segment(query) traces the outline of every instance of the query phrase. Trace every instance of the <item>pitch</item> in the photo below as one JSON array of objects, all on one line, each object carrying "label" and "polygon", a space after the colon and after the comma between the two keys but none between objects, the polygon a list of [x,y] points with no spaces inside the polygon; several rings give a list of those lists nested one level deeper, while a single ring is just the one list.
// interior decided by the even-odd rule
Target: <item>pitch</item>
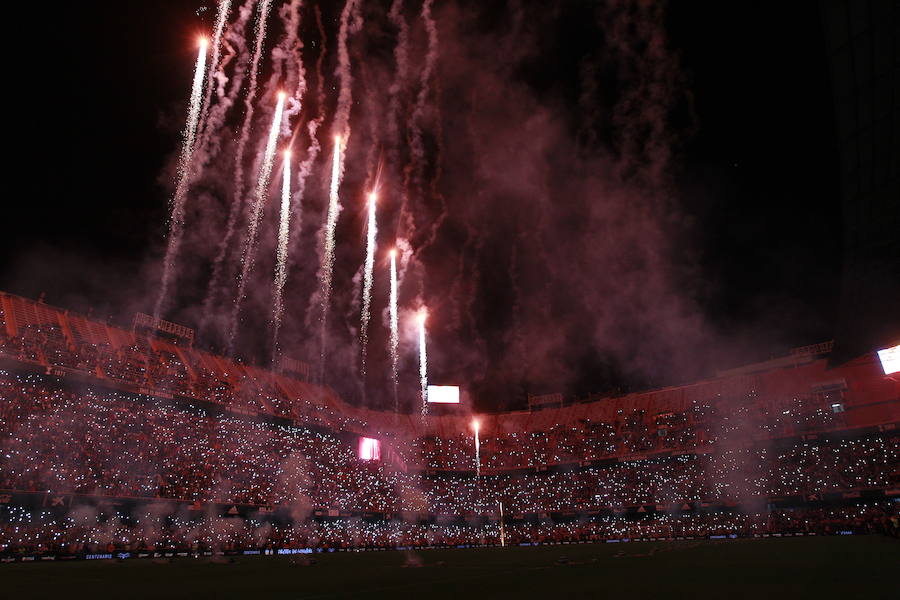
[{"label": "pitch", "polygon": [[40,564],[11,564],[0,567],[5,589],[14,598],[86,597],[105,598],[250,598],[269,597],[315,599],[342,598],[629,598],[778,598],[890,598],[896,591],[896,574],[900,559],[900,543],[880,535],[824,538],[746,539],[719,541],[645,542],[499,548],[334,553],[316,555],[311,565],[291,557],[241,557],[232,562],[184,558],[165,563],[142,560]]}]

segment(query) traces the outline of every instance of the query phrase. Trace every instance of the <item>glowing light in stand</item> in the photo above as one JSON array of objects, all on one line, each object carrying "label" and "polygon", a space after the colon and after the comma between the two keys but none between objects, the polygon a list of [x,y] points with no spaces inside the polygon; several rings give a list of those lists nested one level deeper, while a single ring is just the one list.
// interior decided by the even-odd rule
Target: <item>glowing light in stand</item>
[{"label": "glowing light in stand", "polygon": [[361,460],[368,461],[373,460],[377,461],[381,459],[380,450],[380,441],[373,438],[361,437],[359,441],[358,451],[358,455]]}]

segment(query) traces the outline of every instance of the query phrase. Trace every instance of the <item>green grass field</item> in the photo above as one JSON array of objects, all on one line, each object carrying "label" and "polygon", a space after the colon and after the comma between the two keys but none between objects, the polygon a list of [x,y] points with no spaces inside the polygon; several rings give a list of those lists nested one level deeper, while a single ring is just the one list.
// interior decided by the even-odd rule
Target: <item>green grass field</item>
[{"label": "green grass field", "polygon": [[[183,558],[164,565],[148,559],[115,562],[21,563],[0,565],[0,598],[157,598],[412,598],[619,598],[630,600],[641,598],[761,598],[765,600],[809,598],[900,598],[900,542],[879,536],[845,537],[729,540],[470,549],[317,554],[317,564],[308,567],[295,564],[290,557],[243,557],[230,564]],[[404,567],[409,553],[420,559],[421,567]],[[557,563],[565,555],[569,564]]]}]

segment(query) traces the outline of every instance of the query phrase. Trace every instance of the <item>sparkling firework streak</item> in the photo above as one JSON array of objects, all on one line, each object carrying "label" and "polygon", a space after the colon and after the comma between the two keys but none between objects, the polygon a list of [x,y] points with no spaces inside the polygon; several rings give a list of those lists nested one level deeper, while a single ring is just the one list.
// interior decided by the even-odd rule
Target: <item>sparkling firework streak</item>
[{"label": "sparkling firework streak", "polygon": [[373,283],[374,263],[376,247],[377,226],[376,215],[377,193],[372,191],[368,196],[367,250],[363,281],[363,295],[361,319],[362,369],[362,374],[365,375],[366,365],[366,357],[368,337],[368,328],[370,317],[371,293]]},{"label": "sparkling firework streak", "polygon": [[273,316],[273,361],[277,358],[278,350],[278,338],[283,312],[283,290],[287,276],[287,264],[291,209],[291,150],[286,150],[284,154],[282,186],[282,194],[280,212],[280,220],[278,236],[277,259],[273,295],[274,299]]},{"label": "sparkling firework streak", "polygon": [[321,349],[320,360],[320,379],[324,372],[325,342],[326,327],[331,291],[332,279],[335,257],[335,230],[341,207],[338,193],[343,167],[343,153],[342,140],[340,136],[335,136],[328,210],[327,216],[320,279],[321,315],[321,322],[322,328],[320,345]]},{"label": "sparkling firework streak", "polygon": [[[246,28],[252,14],[252,7],[254,0],[246,0],[237,10],[238,17],[224,37],[227,41],[228,54],[219,62],[219,72],[215,75],[218,82],[217,95],[217,102],[211,104],[199,142],[202,153],[201,158],[207,162],[213,157],[220,154],[225,136],[221,135],[227,114],[237,101],[247,72],[247,66],[243,61],[247,49],[245,36]],[[244,197],[233,189],[229,191],[232,195],[224,234],[218,242],[218,247],[212,265],[212,270],[202,307],[202,311],[198,330],[205,331],[208,323],[215,313],[214,305],[218,296],[224,292],[221,282],[226,268],[224,263],[231,246],[231,241],[237,228],[237,223],[244,206]],[[231,77],[227,79],[222,71],[230,61],[235,61],[234,69]],[[241,165],[235,165],[235,174]]]},{"label": "sparkling firework streak", "polygon": [[179,166],[179,176],[184,179],[188,172],[195,144],[196,133],[199,120],[205,70],[208,43],[208,38],[202,37],[199,42],[199,50],[195,68],[187,122],[183,137],[183,144]]},{"label": "sparkling firework streak", "polygon": [[242,268],[238,285],[238,291],[232,313],[228,341],[228,353],[232,355],[240,309],[245,293],[246,283],[254,262],[257,233],[273,165],[277,141],[281,128],[282,115],[286,97],[285,92],[280,92],[268,138],[255,192],[252,213],[249,220],[247,236],[242,256]]},{"label": "sparkling firework streak", "polygon": [[417,316],[419,331],[419,341],[420,377],[422,404],[422,415],[423,419],[427,415],[428,405],[427,406],[428,399],[427,390],[428,386],[427,367],[426,334],[425,324],[427,319],[427,312],[423,308]]},{"label": "sparkling firework streak", "polygon": [[174,273],[174,265],[179,251],[183,226],[184,203],[190,182],[190,172],[195,143],[196,132],[199,118],[208,43],[207,38],[203,37],[199,40],[198,58],[196,62],[187,121],[183,135],[183,141],[178,170],[178,180],[175,193],[171,201],[171,213],[169,223],[169,233],[166,253],[164,258],[163,273],[159,294],[154,309],[154,316],[159,319]]},{"label": "sparkling firework streak", "polygon": [[399,338],[398,301],[398,284],[396,258],[397,252],[395,248],[390,251],[390,302],[389,307],[390,329],[390,350],[392,365],[392,378],[394,397],[394,409],[395,413],[399,412],[398,399],[398,366],[399,358],[398,354]]},{"label": "sparkling firework streak", "polygon": [[[213,89],[216,77],[216,72],[219,67],[221,48],[221,41],[225,25],[227,21],[231,5],[231,0],[219,0],[216,21],[212,39],[212,49],[207,89],[204,97],[202,114],[204,121],[207,119]],[[204,122],[204,126],[199,128],[203,132],[206,128]]]},{"label": "sparkling firework streak", "polygon": [[244,103],[245,113],[235,153],[234,176],[234,192],[239,198],[243,192],[243,159],[245,150],[249,137],[252,124],[255,106],[255,98],[258,86],[258,69],[267,30],[267,21],[271,5],[271,0],[261,0],[258,9],[254,52],[251,59],[249,85]]},{"label": "sparkling firework streak", "polygon": [[480,441],[479,434],[480,424],[478,419],[473,419],[474,436],[475,450],[476,474],[476,478],[480,477]]},{"label": "sparkling firework streak", "polygon": [[501,501],[499,504],[500,512],[500,531],[501,547],[505,547],[505,537],[504,516],[503,505]]}]

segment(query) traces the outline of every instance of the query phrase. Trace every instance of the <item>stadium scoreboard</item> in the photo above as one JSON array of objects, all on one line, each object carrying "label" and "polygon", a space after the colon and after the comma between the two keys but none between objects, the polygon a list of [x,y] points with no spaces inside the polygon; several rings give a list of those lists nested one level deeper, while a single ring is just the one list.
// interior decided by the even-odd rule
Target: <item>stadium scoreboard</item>
[{"label": "stadium scoreboard", "polygon": [[429,385],[427,389],[427,399],[430,404],[460,404],[460,389],[458,386],[442,385]]}]

